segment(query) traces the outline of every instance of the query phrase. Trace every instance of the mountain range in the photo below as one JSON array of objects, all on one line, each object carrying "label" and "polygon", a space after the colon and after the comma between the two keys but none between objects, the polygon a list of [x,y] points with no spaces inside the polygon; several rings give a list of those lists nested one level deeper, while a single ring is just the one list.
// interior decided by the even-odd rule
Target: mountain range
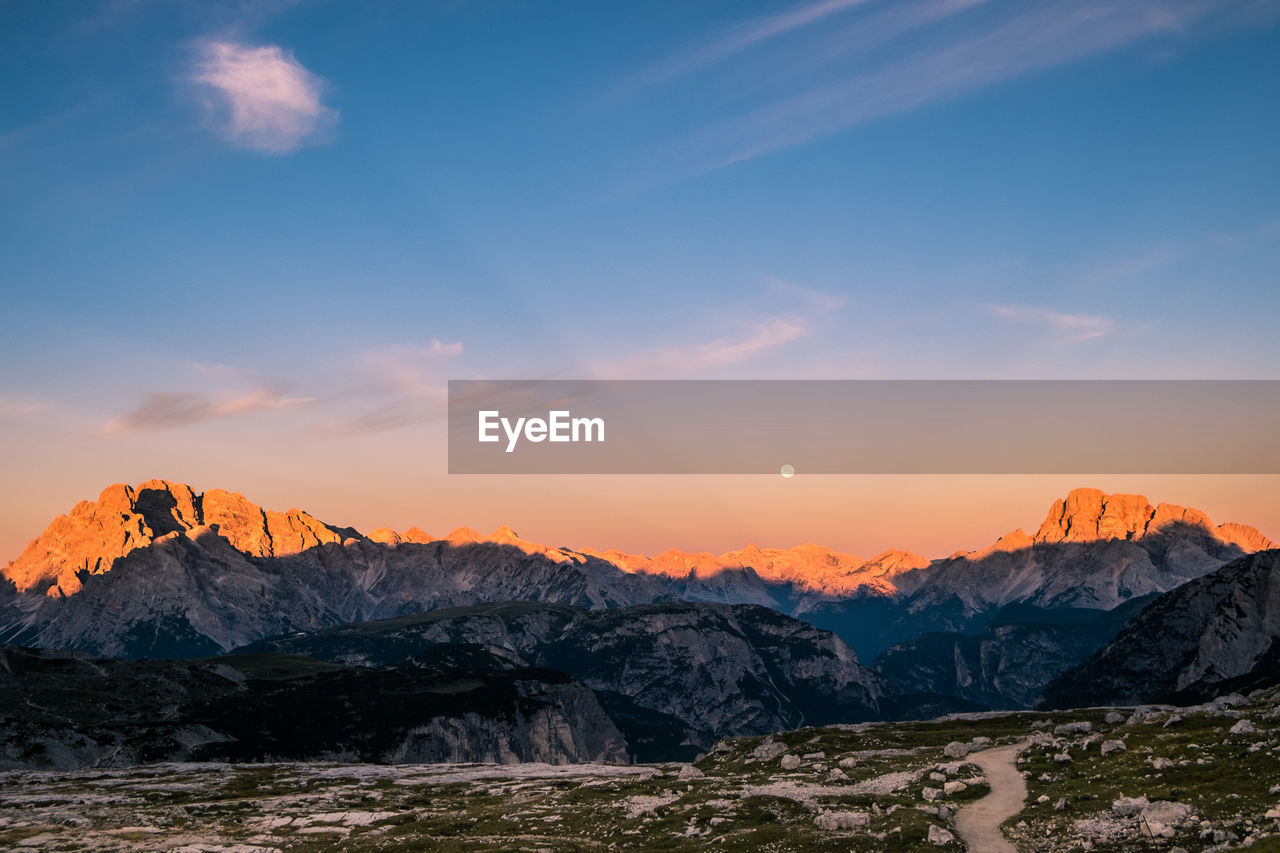
[{"label": "mountain range", "polygon": [[53,649],[79,649],[114,657],[192,657],[225,652],[264,637],[483,602],[533,600],[594,610],[674,600],[763,605],[838,633],[865,661],[926,631],[976,632],[1011,605],[1055,612],[1071,609],[1098,615],[1133,599],[1165,592],[1242,555],[1273,546],[1269,539],[1246,525],[1213,523],[1199,510],[1080,488],[1055,503],[1034,536],[1017,529],[986,548],[931,561],[905,551],[889,551],[867,560],[810,543],[786,550],[749,547],[717,556],[669,550],[653,558],[616,551],[575,550],[529,542],[505,527],[486,537],[464,527],[438,539],[415,527],[400,534],[382,527],[363,535],[352,528],[326,523],[299,509],[282,512],[262,508],[241,495],[217,489],[198,493],[188,486],[155,479],[135,487],[117,483],[56,519],[2,573],[8,582],[0,592],[0,640]]},{"label": "mountain range", "polygon": [[[963,709],[1023,708],[1064,695],[1045,688],[1095,655],[1108,653],[1147,612],[1234,560],[1274,547],[1262,533],[1240,524],[1214,524],[1199,510],[1087,489],[1075,490],[1054,504],[1034,535],[1014,530],[986,548],[933,561],[899,550],[867,559],[810,543],[787,549],[748,547],[718,555],[671,550],[652,556],[535,544],[505,527],[485,537],[464,527],[438,539],[419,529],[360,531],[322,521],[302,510],[272,511],[232,492],[154,480],[137,486],[115,485],[59,517],[4,570],[0,591],[0,643],[119,659],[206,659],[234,651],[309,657],[342,665],[399,671],[440,644],[481,648],[484,667],[555,671],[592,694],[635,756],[694,754],[725,734],[758,733],[820,721],[922,716]],[[549,754],[548,748],[507,732],[508,754]],[[287,701],[277,687],[249,690],[252,709]],[[1269,616],[1246,626],[1266,661]],[[373,746],[341,741],[341,749],[368,756]],[[360,674],[320,679],[341,690]]]}]

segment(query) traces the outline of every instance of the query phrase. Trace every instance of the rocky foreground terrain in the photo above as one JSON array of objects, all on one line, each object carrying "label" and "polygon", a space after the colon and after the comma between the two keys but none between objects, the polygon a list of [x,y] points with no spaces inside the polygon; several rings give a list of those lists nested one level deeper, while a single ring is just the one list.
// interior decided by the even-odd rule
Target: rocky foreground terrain
[{"label": "rocky foreground terrain", "polygon": [[962,850],[984,797],[1009,792],[991,756],[1008,763],[1027,789],[1002,831],[1022,851],[1280,851],[1280,691],[1271,689],[1191,707],[1150,706],[1057,712],[984,713],[917,723],[866,723],[722,741],[693,764],[609,765],[160,764],[122,769],[66,772],[17,771],[0,774],[0,848],[13,850],[196,851],[239,853],[404,850],[590,851],[595,850],[887,851]]}]

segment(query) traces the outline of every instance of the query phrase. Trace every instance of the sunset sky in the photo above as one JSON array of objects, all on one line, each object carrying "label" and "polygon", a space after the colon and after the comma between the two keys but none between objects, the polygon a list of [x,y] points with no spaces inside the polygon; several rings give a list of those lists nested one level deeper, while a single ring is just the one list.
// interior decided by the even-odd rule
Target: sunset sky
[{"label": "sunset sky", "polygon": [[649,551],[818,542],[866,555],[895,546],[937,557],[1040,522],[1051,501],[1075,485],[1142,493],[1280,534],[1280,477],[484,477],[446,475],[443,398],[447,378],[1280,378],[1280,0],[822,0],[794,3],[411,2],[347,3],[0,0],[0,469],[0,561],[11,559],[56,515],[113,482],[161,478],[236,490],[271,508],[302,507],[333,523],[429,530],[510,525],[528,538],[559,544]]}]

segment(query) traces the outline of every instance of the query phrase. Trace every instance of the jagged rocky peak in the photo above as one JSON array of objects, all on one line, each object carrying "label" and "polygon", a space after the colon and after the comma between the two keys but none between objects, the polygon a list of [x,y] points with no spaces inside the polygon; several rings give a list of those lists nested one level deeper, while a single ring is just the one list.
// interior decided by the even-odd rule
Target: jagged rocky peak
[{"label": "jagged rocky peak", "polygon": [[264,509],[237,493],[214,488],[199,495],[188,485],[154,478],[138,485],[114,484],[105,488],[96,501],[80,501],[68,514],[57,517],[4,572],[20,592],[36,589],[51,595],[72,595],[82,588],[81,573],[98,574],[109,571],[115,560],[166,537],[193,539],[207,532],[214,532],[240,551],[256,556],[282,556],[320,545],[361,538],[353,529],[331,527],[298,508],[282,512]]},{"label": "jagged rocky peak", "polygon": [[1175,526],[1198,527],[1220,540],[1241,546],[1245,551],[1255,551],[1273,547],[1273,543],[1254,528],[1232,523],[1215,526],[1206,514],[1196,509],[1165,503],[1153,506],[1145,496],[1133,494],[1108,494],[1096,489],[1082,488],[1073,490],[1063,499],[1056,501],[1033,539],[1034,543],[1087,542],[1110,539],[1137,539]]},{"label": "jagged rocky peak", "polygon": [[1102,539],[1129,539],[1144,532],[1154,512],[1154,508],[1145,496],[1128,494],[1108,495],[1097,489],[1074,489],[1065,498],[1055,502],[1034,538],[1037,543],[1084,542]]}]

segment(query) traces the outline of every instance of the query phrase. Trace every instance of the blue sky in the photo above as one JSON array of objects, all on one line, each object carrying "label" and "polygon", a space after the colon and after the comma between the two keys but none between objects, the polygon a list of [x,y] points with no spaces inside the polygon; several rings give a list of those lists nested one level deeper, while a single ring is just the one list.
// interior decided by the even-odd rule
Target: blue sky
[{"label": "blue sky", "polygon": [[[367,493],[461,492],[457,501],[379,504],[390,515],[488,513],[485,488],[443,478],[439,423],[444,378],[451,376],[750,377],[1276,377],[1280,363],[1280,157],[1280,3],[1185,0],[818,0],[806,3],[384,3],[0,2],[0,307],[0,458],[11,482],[42,485],[39,499],[0,507],[0,554],[33,535],[46,517],[111,481],[163,476],[318,503],[350,518],[369,494],[338,495],[315,461],[341,459],[342,479],[370,477]],[[554,489],[553,510],[571,516],[578,499]]]}]

